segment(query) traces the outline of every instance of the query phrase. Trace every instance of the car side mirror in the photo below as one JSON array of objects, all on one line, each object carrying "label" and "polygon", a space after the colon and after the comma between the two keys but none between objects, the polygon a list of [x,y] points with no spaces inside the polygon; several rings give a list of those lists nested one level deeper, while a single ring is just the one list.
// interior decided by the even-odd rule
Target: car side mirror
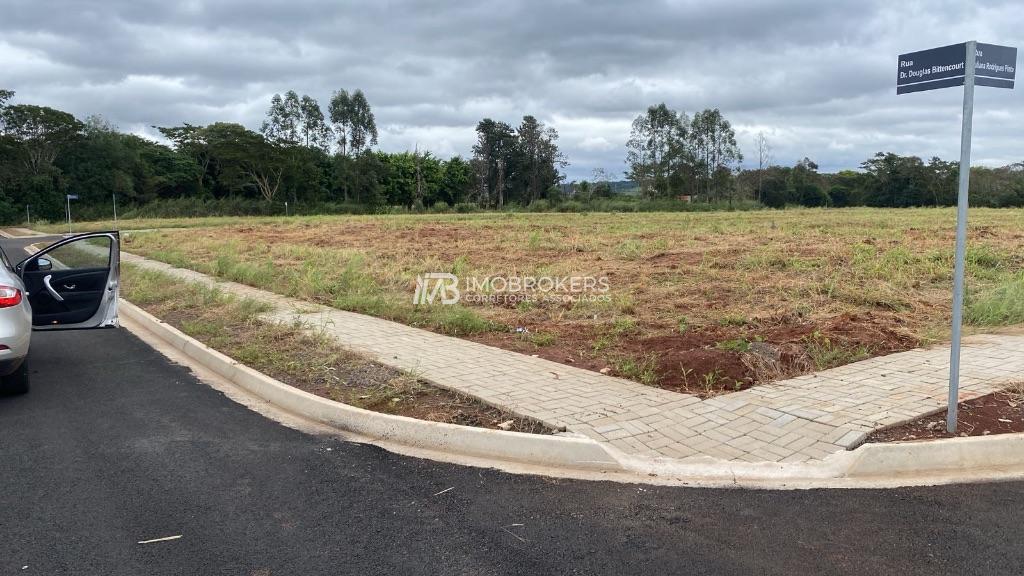
[{"label": "car side mirror", "polygon": [[37,265],[36,269],[39,271],[48,271],[52,270],[52,262],[48,259],[44,257],[41,257],[36,260]]}]

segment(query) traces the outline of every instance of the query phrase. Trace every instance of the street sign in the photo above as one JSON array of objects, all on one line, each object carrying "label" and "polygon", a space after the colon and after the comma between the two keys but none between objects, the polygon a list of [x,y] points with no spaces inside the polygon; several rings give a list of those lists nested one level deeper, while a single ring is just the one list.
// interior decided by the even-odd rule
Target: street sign
[{"label": "street sign", "polygon": [[[947,420],[947,432],[956,433],[959,392],[959,376],[963,303],[971,145],[975,85],[1014,89],[1016,61],[1016,48],[970,42],[900,55],[898,61],[897,94],[902,94],[955,86],[964,86],[956,241],[954,268],[950,363]],[[964,65],[973,62],[971,66]]]},{"label": "street sign", "polygon": [[78,200],[79,198],[78,194],[66,194],[66,210],[68,226],[69,230],[69,235],[72,231],[71,222],[71,217],[70,200]]},{"label": "street sign", "polygon": [[[900,55],[898,59],[897,94],[902,94],[964,85],[966,74],[965,66],[967,42]],[[1013,89],[1014,85],[1017,48],[977,43],[975,43],[975,85]]]}]

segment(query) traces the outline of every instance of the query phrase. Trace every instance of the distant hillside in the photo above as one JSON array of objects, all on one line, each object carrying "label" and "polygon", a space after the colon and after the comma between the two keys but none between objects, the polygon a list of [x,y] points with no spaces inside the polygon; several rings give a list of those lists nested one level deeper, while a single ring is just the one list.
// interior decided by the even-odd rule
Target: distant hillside
[{"label": "distant hillside", "polygon": [[[639,196],[639,189],[637,185],[634,181],[624,180],[619,181],[609,182],[613,194],[629,196]],[[571,183],[565,183],[561,185],[561,190],[564,195],[572,197],[574,186],[579,186],[579,182],[573,182]],[[589,182],[593,186],[593,182]]]},{"label": "distant hillside", "polygon": [[611,182],[609,183],[612,189],[613,193],[627,195],[639,195],[639,186],[633,181],[623,180],[621,181]]}]

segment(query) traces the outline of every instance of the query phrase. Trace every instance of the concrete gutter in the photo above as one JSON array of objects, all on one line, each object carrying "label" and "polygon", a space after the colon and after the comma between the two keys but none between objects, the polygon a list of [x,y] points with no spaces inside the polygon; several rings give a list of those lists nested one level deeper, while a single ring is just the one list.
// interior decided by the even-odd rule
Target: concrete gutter
[{"label": "concrete gutter", "polygon": [[328,400],[290,386],[240,363],[190,337],[134,305],[122,299],[120,311],[132,324],[137,324],[197,364],[221,376],[234,385],[284,411],[385,446],[411,449],[412,453],[464,463],[557,476],[666,484],[768,488],[832,488],[843,487],[874,488],[1024,478],[1024,433],[903,443],[865,444],[855,450],[834,454],[821,461],[793,464],[732,462],[709,458],[683,461],[667,458],[649,459],[625,455],[613,448],[584,437],[540,435],[500,431],[434,422],[374,412]]},{"label": "concrete gutter", "polygon": [[599,443],[588,438],[507,432],[442,423],[374,412],[325,399],[283,383],[238,362],[190,337],[125,300],[121,300],[121,313],[192,359],[250,393],[287,411],[321,423],[369,438],[435,451],[451,452],[468,456],[562,468],[596,470],[623,470],[622,466],[614,456]]}]

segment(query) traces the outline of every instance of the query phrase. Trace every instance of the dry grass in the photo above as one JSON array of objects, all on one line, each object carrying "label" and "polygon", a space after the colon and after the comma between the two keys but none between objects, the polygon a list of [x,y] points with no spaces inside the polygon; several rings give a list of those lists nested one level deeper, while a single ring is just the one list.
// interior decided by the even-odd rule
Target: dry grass
[{"label": "dry grass", "polygon": [[1016,402],[1020,404],[1024,404],[1024,381],[1018,381],[1011,384],[1007,387],[1006,391],[1014,400]]},{"label": "dry grass", "polygon": [[[186,223],[194,228],[128,234],[125,248],[135,253],[306,300],[379,316],[595,369],[604,367],[639,380],[691,389],[676,372],[695,382],[719,369],[723,388],[730,389],[763,379],[742,366],[743,350],[729,347],[730,340],[763,341],[777,347],[783,358],[779,375],[820,368],[947,338],[955,212],[948,209],[885,210],[852,209],[711,213],[608,214],[508,214],[199,220]],[[609,302],[537,303],[514,305],[414,306],[411,299],[417,274],[436,271],[453,272],[461,278],[497,276],[606,276],[609,281]],[[969,303],[979,313],[967,316],[984,325],[1019,323],[1017,306],[1000,306],[1000,295],[1016,289],[1023,270],[1024,212],[1017,210],[972,210],[968,271]],[[698,350],[702,353],[675,358],[678,350]]]},{"label": "dry grass", "polygon": [[344,349],[327,337],[308,330],[304,327],[261,320],[261,314],[268,311],[265,305],[249,300],[235,298],[213,289],[176,280],[159,272],[142,270],[128,265],[123,270],[122,294],[129,300],[202,342],[234,359],[290,385],[332,400],[383,413],[396,414],[434,421],[489,428],[507,423],[505,429],[535,433],[551,433],[548,429],[536,421],[520,418],[466,396],[431,386],[418,379],[415,375],[385,366]]}]

